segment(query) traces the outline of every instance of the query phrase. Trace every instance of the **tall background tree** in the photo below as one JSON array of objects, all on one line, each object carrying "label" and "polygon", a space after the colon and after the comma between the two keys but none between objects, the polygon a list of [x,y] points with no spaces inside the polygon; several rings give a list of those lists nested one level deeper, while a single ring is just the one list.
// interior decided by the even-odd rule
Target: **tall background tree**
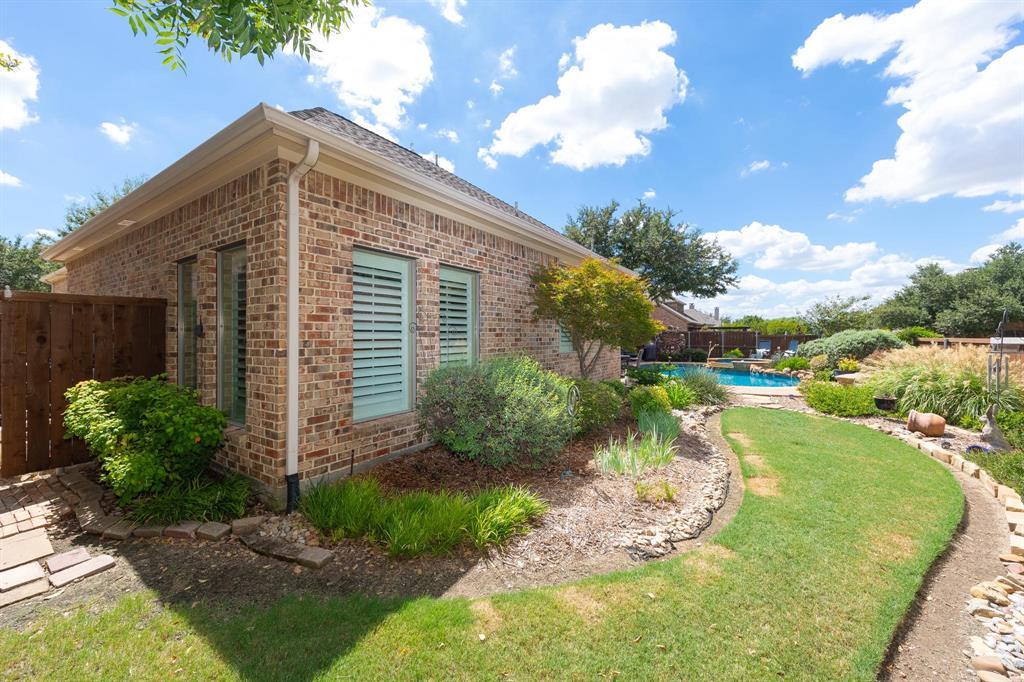
[{"label": "tall background tree", "polygon": [[218,53],[226,60],[253,54],[261,65],[279,49],[287,47],[308,60],[311,52],[316,49],[311,42],[316,33],[327,36],[339,31],[350,22],[353,7],[370,5],[367,0],[112,0],[111,11],[127,20],[133,34],[152,35],[165,64],[172,69],[185,69],[184,50],[193,38],[203,40],[211,51]]},{"label": "tall background tree", "polygon": [[581,206],[576,215],[569,217],[564,233],[576,242],[607,258],[614,258],[622,265],[636,272],[647,281],[649,295],[657,303],[672,299],[673,294],[690,294],[699,298],[708,298],[725,293],[735,283],[738,265],[731,255],[696,229],[677,219],[678,214],[670,209],[658,210],[642,202],[619,215],[619,203],[613,201],[606,206]]},{"label": "tall background tree", "polygon": [[858,296],[844,297],[837,295],[814,304],[804,313],[802,317],[809,331],[822,336],[828,336],[847,329],[860,329],[868,326],[870,317],[870,309],[867,303],[869,296]]},{"label": "tall background tree", "polygon": [[47,262],[42,257],[42,251],[46,245],[46,241],[42,239],[27,241],[21,237],[10,239],[0,236],[0,288],[9,287],[13,290],[48,291],[49,287],[40,281],[40,277],[57,269],[60,265]]},{"label": "tall background tree", "polygon": [[581,377],[590,376],[606,348],[636,349],[648,342],[665,327],[650,317],[654,307],[646,292],[646,283],[640,278],[623,272],[597,259],[586,259],[579,266],[570,267],[554,265],[537,271],[532,277],[535,287],[533,292],[534,314],[537,319],[555,320],[568,334],[577,357]]},{"label": "tall background tree", "polygon": [[97,190],[84,200],[73,202],[66,209],[64,221],[64,225],[57,230],[59,237],[63,237],[82,226],[89,220],[117,201],[136,189],[146,181],[147,177],[142,175],[128,177],[119,185],[115,185],[111,191]]}]

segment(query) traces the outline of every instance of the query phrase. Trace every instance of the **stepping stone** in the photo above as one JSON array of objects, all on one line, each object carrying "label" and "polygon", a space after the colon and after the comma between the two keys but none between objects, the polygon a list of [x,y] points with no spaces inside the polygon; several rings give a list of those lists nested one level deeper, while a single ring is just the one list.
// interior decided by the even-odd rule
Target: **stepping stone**
[{"label": "stepping stone", "polygon": [[231,521],[231,530],[234,535],[243,536],[257,531],[264,520],[262,516],[253,516]]},{"label": "stepping stone", "polygon": [[82,530],[87,533],[98,535],[102,535],[106,529],[118,522],[118,518],[111,516],[98,516],[100,517],[95,517],[82,526]]},{"label": "stepping stone", "polygon": [[11,589],[40,578],[44,578],[45,574],[42,567],[37,561],[33,561],[14,568],[8,569],[0,572],[0,592],[5,592]]},{"label": "stepping stone", "polygon": [[298,560],[298,558],[307,547],[304,545],[288,542],[279,538],[261,537],[251,535],[243,536],[243,543],[255,552],[283,560],[293,562]]},{"label": "stepping stone", "polygon": [[978,477],[980,469],[978,465],[972,462],[965,460],[962,465],[962,471],[969,476],[974,477]]},{"label": "stepping stone", "polygon": [[82,562],[90,558],[87,549],[83,547],[77,547],[75,548],[48,558],[45,563],[50,573],[55,573]]},{"label": "stepping stone", "polygon": [[100,555],[61,571],[54,573],[49,576],[50,583],[55,587],[59,587],[106,570],[112,568],[115,564],[114,559],[108,555]]},{"label": "stepping stone", "polygon": [[168,526],[164,531],[164,535],[168,537],[186,539],[193,539],[197,529],[202,525],[198,522],[194,521],[185,521],[176,525]]},{"label": "stepping stone", "polygon": [[325,549],[317,547],[307,547],[297,556],[296,562],[309,568],[320,568],[333,558],[333,553]]},{"label": "stepping stone", "polygon": [[136,523],[123,519],[116,522],[105,529],[102,534],[102,538],[122,541],[127,539],[131,536]]},{"label": "stepping stone", "polygon": [[162,536],[166,527],[162,525],[152,524],[147,524],[136,527],[133,531],[133,536],[143,538],[157,537]]},{"label": "stepping stone", "polygon": [[1024,556],[1024,537],[1014,534],[1009,535],[1010,545],[1010,553],[1019,556]]},{"label": "stepping stone", "polygon": [[7,591],[0,593],[0,608],[38,595],[46,592],[49,588],[49,583],[46,578],[42,578]]},{"label": "stepping stone", "polygon": [[216,522],[207,522],[198,527],[195,532],[196,537],[205,540],[215,541],[219,540],[227,535],[231,532],[231,527],[227,524]]},{"label": "stepping stone", "polygon": [[53,554],[53,549],[44,529],[36,529],[27,532],[0,539],[0,569],[5,569],[20,565]]}]

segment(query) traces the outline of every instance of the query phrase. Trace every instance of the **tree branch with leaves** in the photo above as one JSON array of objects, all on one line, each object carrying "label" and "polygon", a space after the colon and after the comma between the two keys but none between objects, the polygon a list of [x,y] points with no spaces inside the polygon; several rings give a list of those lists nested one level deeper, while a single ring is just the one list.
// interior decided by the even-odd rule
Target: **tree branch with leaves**
[{"label": "tree branch with leaves", "polygon": [[653,339],[665,327],[651,317],[654,305],[647,293],[647,283],[641,278],[622,271],[598,259],[586,259],[580,265],[573,267],[554,264],[540,269],[532,275],[534,318],[553,320],[567,333],[577,357],[580,375],[585,378],[592,374],[604,351],[609,348],[636,349]]}]

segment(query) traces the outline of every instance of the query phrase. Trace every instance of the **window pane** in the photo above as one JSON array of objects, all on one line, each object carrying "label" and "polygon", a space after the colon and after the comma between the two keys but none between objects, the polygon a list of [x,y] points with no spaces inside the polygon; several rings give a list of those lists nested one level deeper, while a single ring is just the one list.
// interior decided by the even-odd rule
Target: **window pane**
[{"label": "window pane", "polygon": [[220,409],[225,412],[231,421],[245,423],[246,404],[246,247],[238,247],[219,253],[218,258],[218,309],[219,313],[218,354],[218,401]]},{"label": "window pane", "polygon": [[477,353],[477,274],[469,272],[441,266],[440,271],[439,312],[440,320],[440,365],[465,364],[476,359]]},{"label": "window pane", "polygon": [[178,367],[177,380],[179,385],[193,389],[197,388],[198,378],[196,357],[197,347],[196,329],[198,308],[196,298],[197,284],[197,270],[195,260],[178,264],[178,312],[177,337]]},{"label": "window pane", "polygon": [[571,337],[566,329],[559,325],[559,351],[563,353],[572,352],[573,350]]}]

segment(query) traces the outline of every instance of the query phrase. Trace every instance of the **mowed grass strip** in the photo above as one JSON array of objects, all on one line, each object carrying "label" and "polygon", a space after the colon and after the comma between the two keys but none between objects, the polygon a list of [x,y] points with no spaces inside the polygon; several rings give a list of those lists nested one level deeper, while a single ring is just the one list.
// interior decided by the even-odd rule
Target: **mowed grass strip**
[{"label": "mowed grass strip", "polygon": [[964,504],[958,484],[940,464],[892,438],[846,422],[782,411],[733,408],[722,415],[723,431],[739,453],[745,478],[770,478],[770,494],[748,490],[735,519],[708,544],[674,559],[554,588],[529,590],[477,600],[292,597],[265,608],[229,610],[207,601],[194,607],[161,605],[152,593],[129,595],[108,609],[83,608],[47,616],[21,631],[0,630],[0,668],[7,676],[40,679],[166,679],[172,676],[209,679],[553,679],[627,679],[772,680],[873,679],[892,635],[908,609],[928,567],[949,542],[961,516]]}]

